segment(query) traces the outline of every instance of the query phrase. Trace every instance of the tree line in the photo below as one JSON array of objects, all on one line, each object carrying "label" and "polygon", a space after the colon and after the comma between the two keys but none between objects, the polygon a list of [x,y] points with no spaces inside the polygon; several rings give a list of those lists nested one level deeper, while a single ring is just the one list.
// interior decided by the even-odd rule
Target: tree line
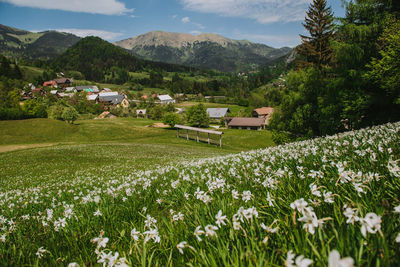
[{"label": "tree line", "polygon": [[296,68],[288,73],[285,84],[280,96],[278,110],[274,115],[271,122],[271,128],[303,136],[319,136],[399,120],[400,116],[400,22],[399,16],[400,10],[399,1],[381,0],[359,0],[344,2],[346,11],[344,18],[334,18],[331,8],[327,4],[326,0],[313,0],[308,9],[303,25],[308,32],[308,35],[301,35],[302,43],[296,50],[298,54]]}]

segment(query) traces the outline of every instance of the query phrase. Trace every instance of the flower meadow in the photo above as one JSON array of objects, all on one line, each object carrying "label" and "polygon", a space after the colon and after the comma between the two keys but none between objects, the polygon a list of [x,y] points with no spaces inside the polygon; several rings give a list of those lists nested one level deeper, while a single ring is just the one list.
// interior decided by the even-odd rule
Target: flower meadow
[{"label": "flower meadow", "polygon": [[245,266],[400,266],[400,122],[260,150],[173,164],[153,170],[132,170],[129,175],[101,175],[81,172],[73,179],[63,180],[62,176],[22,189],[9,188],[0,192],[0,251],[1,265],[76,266],[96,265],[109,266]]}]

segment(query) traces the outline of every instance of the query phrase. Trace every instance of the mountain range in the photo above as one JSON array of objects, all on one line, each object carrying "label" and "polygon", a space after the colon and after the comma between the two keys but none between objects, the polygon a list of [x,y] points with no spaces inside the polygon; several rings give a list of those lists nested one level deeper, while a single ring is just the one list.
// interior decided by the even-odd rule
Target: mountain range
[{"label": "mountain range", "polygon": [[20,57],[32,60],[39,59],[46,60],[54,58],[66,51],[69,47],[78,42],[81,38],[72,34],[53,31],[35,32],[31,32],[10,27],[0,24],[0,53],[7,56]]},{"label": "mountain range", "polygon": [[[145,60],[174,64],[206,69],[214,69],[220,71],[227,72],[246,71],[255,70],[264,65],[273,64],[290,53],[291,48],[285,47],[278,49],[273,48],[263,44],[259,44],[244,40],[237,40],[229,39],[219,35],[210,33],[206,33],[195,35],[180,33],[174,33],[158,31],[155,31],[113,43],[115,45],[121,47],[133,55]],[[45,60],[53,59],[65,52],[69,48],[78,42],[81,38],[72,34],[54,31],[32,32],[18,29],[0,24],[0,53],[7,56],[32,60],[40,59]]]},{"label": "mountain range", "polygon": [[195,35],[180,33],[174,33],[159,31],[155,31],[116,42],[115,44],[129,51],[140,58],[145,59],[183,65],[192,66],[200,68],[214,69],[227,72],[236,71],[245,71],[254,70],[275,60],[290,53],[291,48],[285,47],[278,49],[273,48],[263,44],[253,43],[246,40],[233,40],[216,34],[206,33]]}]

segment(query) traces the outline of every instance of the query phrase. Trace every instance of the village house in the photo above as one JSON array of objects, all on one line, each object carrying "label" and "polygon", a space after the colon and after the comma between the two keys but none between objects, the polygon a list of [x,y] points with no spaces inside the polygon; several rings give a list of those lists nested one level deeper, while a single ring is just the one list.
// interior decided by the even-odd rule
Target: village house
[{"label": "village house", "polygon": [[63,88],[67,87],[73,83],[73,79],[69,78],[59,78],[54,80],[56,83],[58,88]]},{"label": "village house", "polygon": [[145,118],[146,116],[146,109],[137,109],[136,112],[137,118],[141,117]]},{"label": "village house", "polygon": [[106,93],[101,93],[103,94],[99,94],[98,98],[98,102],[100,102],[106,105],[117,105],[122,103],[122,101],[126,98],[122,95],[117,94],[115,95],[103,95]]},{"label": "village house", "polygon": [[269,124],[268,123],[271,118],[273,111],[274,113],[274,108],[270,107],[261,107],[263,108],[254,109],[252,113],[253,117],[262,118],[266,119],[265,120],[265,124]]},{"label": "village house", "polygon": [[240,129],[257,130],[261,130],[265,128],[265,118],[257,118],[251,117],[253,118],[239,117],[233,117],[228,124],[228,128],[235,129]]},{"label": "village house", "polygon": [[209,115],[210,119],[217,120],[218,120],[226,116],[230,112],[229,108],[207,108],[207,114]]},{"label": "village house", "polygon": [[73,84],[73,80],[69,78],[58,78],[60,79],[56,79],[49,81],[47,81],[43,83],[43,86],[48,87],[59,88],[63,88],[68,87],[72,82]]},{"label": "village house", "polygon": [[77,92],[86,91],[84,92],[91,93],[99,93],[99,88],[95,85],[89,85],[85,86],[76,86],[75,88]]},{"label": "village house", "polygon": [[124,98],[118,106],[122,106],[124,108],[128,108],[130,107],[130,103],[128,99],[127,99],[125,95]]},{"label": "village house", "polygon": [[62,92],[57,94],[59,98],[62,98],[67,97],[72,98],[74,95],[74,93],[66,93]]},{"label": "village house", "polygon": [[86,96],[87,100],[90,101],[97,101],[99,96],[98,94],[90,94]]},{"label": "village house", "polygon": [[76,92],[76,88],[74,87],[66,87],[65,90],[65,92],[69,93],[74,92]]},{"label": "village house", "polygon": [[158,95],[158,98],[161,104],[166,104],[175,103],[175,100],[168,95]]}]

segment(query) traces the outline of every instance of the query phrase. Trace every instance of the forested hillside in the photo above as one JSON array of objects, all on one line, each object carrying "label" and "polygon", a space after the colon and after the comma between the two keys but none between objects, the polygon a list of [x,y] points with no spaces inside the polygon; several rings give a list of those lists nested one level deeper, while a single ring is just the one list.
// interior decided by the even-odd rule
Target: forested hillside
[{"label": "forested hillside", "polygon": [[10,27],[0,24],[0,53],[15,58],[20,58],[28,60],[38,60],[36,59],[46,60],[54,58],[64,52],[68,48],[80,40],[80,38],[72,34],[64,33],[53,31],[35,32],[31,32]]},{"label": "forested hillside", "polygon": [[298,50],[297,69],[290,72],[287,76],[285,85],[280,93],[282,97],[279,110],[275,115],[271,124],[275,129],[292,132],[296,136],[303,135],[312,136],[330,134],[346,130],[392,121],[398,121],[400,117],[400,66],[399,62],[400,54],[400,9],[398,1],[374,0],[359,0],[350,2],[346,6],[346,16],[338,21],[334,20],[331,9],[327,5],[325,0],[314,0],[308,11],[304,26],[309,34],[302,36],[302,43]]}]

